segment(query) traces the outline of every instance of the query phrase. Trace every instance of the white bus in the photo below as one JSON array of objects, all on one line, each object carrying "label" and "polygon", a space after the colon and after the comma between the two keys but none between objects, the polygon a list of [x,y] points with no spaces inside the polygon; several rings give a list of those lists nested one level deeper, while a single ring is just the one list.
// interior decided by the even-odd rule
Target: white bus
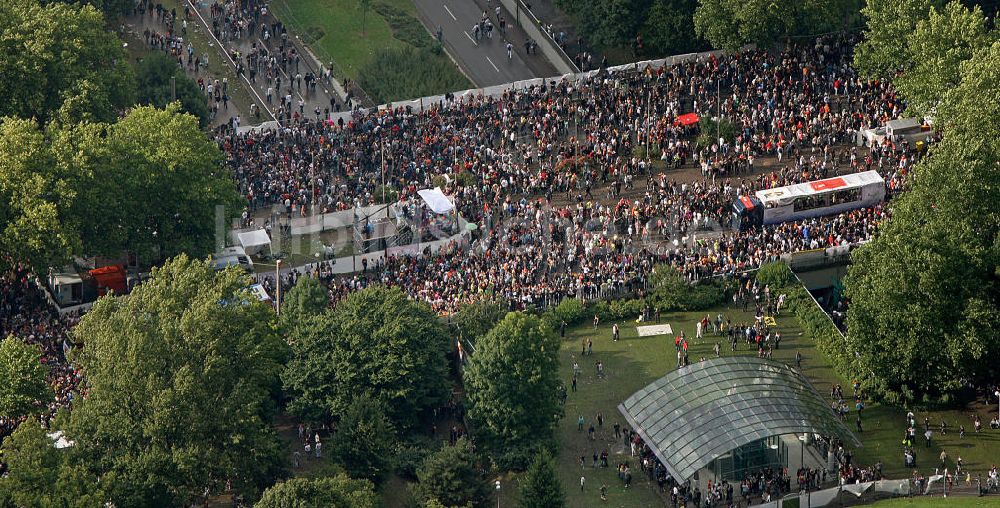
[{"label": "white bus", "polygon": [[733,208],[734,218],[733,227],[741,231],[764,225],[768,225],[839,213],[844,211],[873,206],[885,199],[885,180],[875,171],[866,171],[842,176],[776,188],[761,190],[750,196],[742,196],[735,200]]}]

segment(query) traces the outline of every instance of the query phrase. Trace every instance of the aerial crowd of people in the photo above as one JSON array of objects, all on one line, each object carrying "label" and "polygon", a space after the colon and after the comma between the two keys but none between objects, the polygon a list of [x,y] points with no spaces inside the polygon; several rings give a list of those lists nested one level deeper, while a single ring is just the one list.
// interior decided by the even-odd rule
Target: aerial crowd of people
[{"label": "aerial crowd of people", "polygon": [[[288,116],[280,127],[242,132],[231,125],[220,126],[213,135],[247,205],[246,221],[277,207],[280,220],[377,204],[386,185],[398,201],[411,200],[419,189],[442,186],[465,221],[479,225],[471,240],[458,239],[436,251],[379,260],[352,274],[336,274],[330,261],[291,270],[279,280],[258,276],[267,289],[289,288],[299,276],[317,276],[327,283],[332,301],[375,283],[397,286],[443,314],[485,297],[500,297],[518,307],[551,305],[567,297],[599,298],[644,289],[657,266],[676,270],[689,280],[744,273],[787,252],[857,244],[869,240],[892,211],[887,203],[837,214],[742,231],[730,229],[732,201],[754,191],[867,170],[877,170],[885,179],[889,198],[905,190],[908,173],[920,154],[888,140],[867,148],[856,145],[859,132],[897,118],[904,108],[888,82],[860,78],[849,64],[853,40],[849,37],[823,37],[815,45],[796,47],[780,53],[753,50],[693,60],[667,67],[610,73],[602,70],[578,80],[561,80],[505,92],[497,97],[479,96],[413,108],[357,109],[350,119],[328,120],[330,111]],[[81,374],[67,359],[68,333],[77,318],[54,314],[24,267],[0,277],[0,338],[12,334],[41,346],[55,395],[47,419],[77,396]],[[297,80],[278,77],[298,71],[294,52],[278,57],[262,54],[241,55],[253,73],[275,81],[277,97],[291,96]],[[788,472],[768,470],[750,473],[734,492],[745,497],[778,494],[789,490]],[[147,32],[145,41],[177,57],[182,66],[199,68],[205,63],[182,38]],[[675,121],[689,111],[706,118],[719,114],[734,126],[733,138],[723,141]],[[665,471],[629,430],[621,437],[650,478],[667,489]],[[236,37],[249,28],[226,7],[211,9],[222,38]],[[697,495],[719,502],[733,500],[734,484],[720,483],[696,494],[672,486],[674,499]],[[205,80],[202,88],[225,103],[227,88]],[[9,434],[19,422],[0,418],[0,436]],[[618,466],[623,483],[632,475],[628,462]],[[595,456],[594,462],[607,466],[607,455]],[[288,99],[281,108],[297,109]]]},{"label": "aerial crowd of people", "polygon": [[[544,305],[567,296],[599,297],[643,287],[655,265],[672,265],[691,280],[749,270],[786,252],[855,244],[868,240],[891,211],[884,204],[833,215],[738,232],[729,230],[733,200],[754,191],[867,170],[876,170],[886,179],[889,197],[904,190],[906,176],[920,154],[888,140],[865,148],[855,143],[860,131],[896,118],[903,107],[888,83],[860,79],[849,65],[851,40],[830,38],[778,54],[756,51],[704,58],[657,69],[596,73],[577,81],[564,80],[461,101],[447,100],[419,111],[409,108],[356,111],[351,118],[334,121],[302,119],[277,129],[242,132],[223,126],[215,137],[249,205],[247,217],[277,209],[283,219],[378,204],[383,181],[401,202],[413,197],[418,189],[442,185],[464,219],[479,226],[473,242],[458,241],[437,252],[418,257],[393,257],[375,262],[359,274],[335,277],[331,266],[320,263],[299,270],[328,280],[333,298],[375,282],[397,285],[441,312],[452,312],[461,304],[491,294],[522,305]],[[698,144],[694,127],[675,123],[677,116],[693,110],[705,118],[719,112],[735,126],[733,139]]]}]

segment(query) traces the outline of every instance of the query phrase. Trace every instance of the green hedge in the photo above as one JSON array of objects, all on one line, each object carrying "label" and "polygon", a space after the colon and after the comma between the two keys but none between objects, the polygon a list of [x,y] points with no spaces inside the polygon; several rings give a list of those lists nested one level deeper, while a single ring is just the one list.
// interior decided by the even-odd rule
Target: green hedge
[{"label": "green hedge", "polygon": [[542,319],[557,331],[561,321],[565,321],[568,325],[576,324],[595,314],[604,322],[612,321],[633,320],[639,317],[647,305],[653,311],[659,308],[660,312],[695,311],[709,309],[725,303],[731,293],[731,289],[726,281],[721,279],[709,279],[696,284],[690,284],[671,267],[659,266],[650,281],[651,289],[645,298],[633,297],[610,300],[601,300],[591,301],[586,304],[575,298],[566,298],[554,308],[542,313]]},{"label": "green hedge", "polygon": [[[848,381],[859,380],[868,393],[881,400],[891,403],[899,402],[900,394],[886,390],[885,387],[876,385],[870,377],[860,370],[856,359],[849,349],[848,343],[823,309],[819,307],[801,284],[792,283],[777,291],[786,294],[785,306],[795,317],[806,334],[814,340],[816,347],[830,362],[836,372]],[[772,295],[777,292],[772,289]]]},{"label": "green hedge", "polygon": [[371,61],[359,70],[359,84],[378,104],[468,89],[472,85],[441,50],[440,45],[435,44],[432,48],[420,48],[408,47],[379,50]]}]

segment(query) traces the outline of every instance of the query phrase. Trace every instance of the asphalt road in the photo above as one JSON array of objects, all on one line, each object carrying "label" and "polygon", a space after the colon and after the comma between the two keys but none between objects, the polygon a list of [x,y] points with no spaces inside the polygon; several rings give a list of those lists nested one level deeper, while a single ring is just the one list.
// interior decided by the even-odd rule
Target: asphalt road
[{"label": "asphalt road", "polygon": [[[526,55],[524,51],[525,36],[522,30],[513,25],[513,16],[504,10],[503,15],[507,22],[506,34],[501,33],[495,12],[496,2],[492,2],[489,8],[473,0],[413,0],[429,30],[434,34],[441,27],[445,48],[476,86],[483,87],[538,77],[546,77],[558,74],[541,53]],[[481,35],[477,41],[472,27],[481,20],[484,9],[488,9],[488,14],[494,26],[492,39]],[[509,40],[513,46],[512,58],[508,58],[505,44]]]}]

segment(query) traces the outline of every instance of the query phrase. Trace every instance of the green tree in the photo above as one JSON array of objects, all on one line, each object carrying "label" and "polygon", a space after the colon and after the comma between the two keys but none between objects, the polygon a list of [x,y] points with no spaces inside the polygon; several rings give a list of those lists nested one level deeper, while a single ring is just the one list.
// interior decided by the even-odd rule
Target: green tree
[{"label": "green tree", "polygon": [[281,322],[293,324],[314,316],[320,315],[330,305],[330,298],[322,282],[317,278],[305,276],[298,279],[295,286],[286,294],[282,294]]},{"label": "green tree", "polygon": [[762,286],[768,285],[772,290],[783,287],[791,283],[793,277],[788,265],[781,261],[762,264],[756,273],[755,277],[758,283]]},{"label": "green tree", "polygon": [[857,0],[805,0],[700,0],[694,15],[695,32],[706,39],[716,48],[734,50],[746,44],[755,44],[759,47],[765,48],[788,36],[817,34],[845,26],[860,6]]},{"label": "green tree", "polygon": [[452,322],[457,328],[461,337],[474,343],[484,336],[506,315],[509,305],[505,300],[493,298],[464,305],[452,316]]},{"label": "green tree", "polygon": [[697,5],[697,0],[654,0],[647,13],[643,17],[644,21],[639,28],[639,32],[648,48],[650,56],[671,55],[700,51],[706,48],[706,43],[695,34],[693,19],[693,14]]},{"label": "green tree", "polygon": [[18,116],[24,118],[35,118],[45,124],[67,101],[74,104],[69,110],[80,116],[71,120],[112,121],[119,111],[130,105],[134,98],[134,80],[120,38],[106,29],[102,14],[92,6],[51,3],[43,6],[32,0],[0,2],[0,83],[0,97],[5,98],[0,107],[0,116]]},{"label": "green tree", "polygon": [[47,431],[36,422],[30,420],[20,424],[13,434],[3,441],[2,455],[9,469],[7,478],[0,482],[0,504],[6,498],[17,507],[75,507],[83,508],[103,505],[97,490],[97,478],[82,468],[69,465],[69,455],[73,449],[58,449],[54,447],[54,440],[47,435]]},{"label": "green tree", "polygon": [[75,167],[77,196],[71,213],[79,224],[84,254],[118,256],[125,250],[136,252],[144,259],[156,261],[182,253],[198,258],[206,257],[215,247],[217,225],[239,214],[243,205],[232,178],[223,170],[221,150],[199,129],[196,117],[180,113],[177,104],[161,109],[139,106],[115,124],[86,124],[59,130],[53,137],[53,150],[57,165],[68,173]]},{"label": "green tree", "polygon": [[442,325],[427,304],[410,300],[400,289],[375,286],[351,294],[330,311],[305,321],[290,334],[292,357],[283,374],[284,385],[291,398],[288,409],[303,418],[316,421],[328,421],[343,413],[355,398],[367,394],[384,407],[395,428],[402,430],[414,426],[421,412],[437,407],[446,401],[450,393],[446,355],[449,348],[449,341]]},{"label": "green tree", "polygon": [[536,316],[512,311],[479,342],[465,372],[468,414],[476,429],[477,437],[496,454],[528,451],[551,442],[553,428],[561,415],[561,405],[559,373],[559,338]]},{"label": "green tree", "polygon": [[438,505],[453,507],[468,505],[478,508],[488,505],[490,492],[489,487],[478,472],[477,458],[467,439],[461,438],[452,446],[445,446],[426,459],[423,466],[418,472],[418,482],[414,487],[414,492],[419,500],[432,506],[435,501]]},{"label": "green tree", "polygon": [[79,233],[72,217],[71,208],[76,194],[72,185],[72,174],[67,174],[55,166],[47,141],[33,120],[5,118],[0,121],[0,251],[6,255],[0,256],[0,270],[8,263],[27,262],[39,273],[47,273],[48,266],[58,266],[78,250],[80,243]]},{"label": "green tree", "polygon": [[45,403],[53,398],[53,393],[46,380],[48,368],[41,361],[41,350],[36,346],[30,345],[12,336],[0,341],[0,379],[6,380],[0,386],[0,415],[10,418],[17,418],[32,414],[45,407]]},{"label": "green tree", "polygon": [[986,22],[981,9],[977,6],[971,10],[953,0],[940,10],[932,6],[926,19],[918,21],[915,28],[907,37],[907,64],[903,73],[895,78],[893,83],[907,102],[907,112],[912,116],[932,113],[944,93],[958,85],[960,64],[971,58],[974,51],[986,45],[991,38],[986,29]]},{"label": "green tree", "polygon": [[962,388],[966,382],[983,383],[995,380],[1000,371],[995,359],[1000,352],[1000,334],[989,324],[1000,318],[1000,270],[1000,220],[994,210],[1000,197],[1000,112],[1000,100],[988,91],[1000,90],[1000,43],[994,43],[960,65],[960,84],[946,93],[942,103],[944,137],[914,169],[910,191],[894,201],[892,220],[883,225],[877,238],[856,253],[847,282],[847,295],[851,300],[848,341],[851,351],[858,354],[859,372],[871,376],[871,386],[886,394],[902,393],[905,398],[936,398]]},{"label": "green tree", "polygon": [[572,12],[582,33],[586,34],[588,41],[601,47],[613,47],[627,44],[632,41],[638,32],[646,12],[652,0],[560,0],[560,5],[568,12]]},{"label": "green tree", "polygon": [[559,508],[565,505],[565,495],[559,480],[554,459],[548,450],[543,449],[535,458],[530,466],[520,480],[520,507],[525,508]]},{"label": "green tree", "polygon": [[332,440],[334,457],[351,476],[365,478],[377,483],[389,467],[391,453],[394,447],[395,433],[381,406],[367,396],[361,396],[352,401],[340,420]]},{"label": "green tree", "polygon": [[381,506],[381,502],[370,481],[354,479],[342,474],[331,477],[315,478],[294,478],[275,484],[267,489],[260,500],[253,506],[256,508],[377,508]]},{"label": "green tree", "polygon": [[199,124],[203,128],[208,125],[209,117],[209,109],[205,96],[198,87],[197,83],[186,74],[176,61],[159,52],[153,52],[142,59],[136,66],[137,96],[137,103],[163,108],[175,100],[180,101],[181,105],[181,111],[191,114],[198,118]]},{"label": "green tree", "polygon": [[863,41],[856,46],[854,53],[854,65],[863,75],[887,79],[891,78],[908,63],[909,53],[907,45],[911,34],[919,22],[927,17],[931,7],[943,5],[943,0],[867,0],[861,12],[866,24]]},{"label": "green tree", "polygon": [[235,267],[217,273],[207,263],[180,256],[153,270],[152,278],[124,297],[101,298],[74,329],[75,337],[86,344],[78,359],[87,374],[88,396],[75,404],[66,431],[74,446],[75,461],[100,477],[105,497],[119,506],[184,506],[204,501],[204,494],[218,494],[227,478],[235,491],[253,499],[283,471],[283,450],[270,423],[274,408],[271,396],[287,348],[277,333],[272,309],[249,293],[250,278]]}]

